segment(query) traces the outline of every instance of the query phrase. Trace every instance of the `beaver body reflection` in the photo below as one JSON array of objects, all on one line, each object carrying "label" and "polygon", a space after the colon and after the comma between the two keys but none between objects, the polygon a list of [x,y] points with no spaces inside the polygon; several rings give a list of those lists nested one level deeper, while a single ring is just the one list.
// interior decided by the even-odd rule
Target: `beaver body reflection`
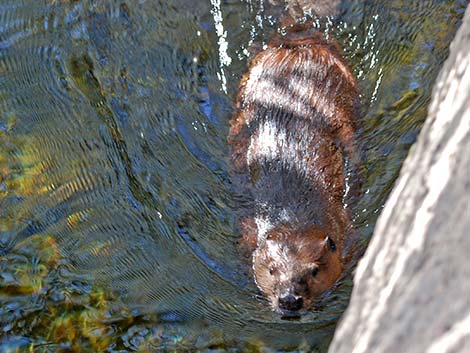
[{"label": "beaver body reflection", "polygon": [[300,312],[310,306],[316,297],[332,287],[340,277],[344,269],[345,240],[350,230],[350,220],[345,204],[347,165],[354,152],[354,123],[358,98],[358,92],[356,80],[334,44],[328,42],[320,33],[304,31],[293,32],[277,37],[254,58],[248,72],[242,78],[237,103],[237,111],[231,121],[229,139],[235,176],[242,181],[254,200],[241,219],[242,245],[250,249],[254,276],[257,286],[270,300],[274,308],[285,314]]}]

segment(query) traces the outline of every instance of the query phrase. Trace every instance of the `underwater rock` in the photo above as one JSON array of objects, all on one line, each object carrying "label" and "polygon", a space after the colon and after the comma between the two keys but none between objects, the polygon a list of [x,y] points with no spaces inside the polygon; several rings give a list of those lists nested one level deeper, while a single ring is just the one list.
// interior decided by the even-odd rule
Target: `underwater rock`
[{"label": "underwater rock", "polygon": [[359,264],[354,280],[354,288],[350,304],[335,333],[329,352],[440,352],[470,352],[470,188],[470,8],[467,8],[462,24],[451,45],[449,57],[442,69],[435,85],[427,119],[418,139],[405,162],[395,186],[378,221],[372,240],[364,257]]}]

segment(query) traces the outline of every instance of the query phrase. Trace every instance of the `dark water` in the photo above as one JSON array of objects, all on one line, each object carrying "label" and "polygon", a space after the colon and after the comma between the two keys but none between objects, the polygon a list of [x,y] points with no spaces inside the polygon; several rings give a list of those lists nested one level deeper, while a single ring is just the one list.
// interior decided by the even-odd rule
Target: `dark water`
[{"label": "dark water", "polygon": [[[247,58],[252,48],[266,43],[277,28],[276,18],[262,1],[179,0],[155,1],[0,0],[0,352],[23,351],[45,352],[68,351],[255,351],[288,350],[325,351],[338,319],[346,307],[352,283],[347,279],[321,306],[298,321],[283,321],[268,308],[236,254],[235,199],[228,172],[227,131],[239,80],[247,68]],[[360,136],[367,171],[364,195],[357,210],[356,224],[363,250],[401,165],[424,120],[434,80],[448,52],[448,46],[461,20],[467,1],[384,1],[351,2],[340,20],[317,25],[340,43],[361,85],[364,105]]]}]

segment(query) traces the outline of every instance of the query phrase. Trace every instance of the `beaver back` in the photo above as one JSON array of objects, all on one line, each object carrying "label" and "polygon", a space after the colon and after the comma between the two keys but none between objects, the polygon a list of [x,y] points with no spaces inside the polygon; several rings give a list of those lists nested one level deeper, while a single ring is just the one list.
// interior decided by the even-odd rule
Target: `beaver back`
[{"label": "beaver back", "polygon": [[353,143],[355,119],[358,93],[356,81],[334,44],[328,43],[320,33],[295,32],[274,38],[268,47],[255,57],[248,72],[242,79],[237,100],[237,112],[232,120],[229,138],[235,172],[249,175],[253,195],[258,204],[268,205],[271,209],[291,205],[298,208],[291,211],[298,215],[303,213],[308,217],[329,205],[340,208],[345,189],[345,154]]}]

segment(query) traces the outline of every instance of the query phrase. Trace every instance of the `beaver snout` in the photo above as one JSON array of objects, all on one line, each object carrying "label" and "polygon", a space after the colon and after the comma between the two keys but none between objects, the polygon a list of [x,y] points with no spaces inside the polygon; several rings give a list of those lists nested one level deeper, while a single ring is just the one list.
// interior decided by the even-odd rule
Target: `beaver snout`
[{"label": "beaver snout", "polygon": [[301,297],[297,297],[291,294],[289,294],[279,298],[279,307],[281,310],[292,311],[299,311],[303,306],[303,298]]}]

